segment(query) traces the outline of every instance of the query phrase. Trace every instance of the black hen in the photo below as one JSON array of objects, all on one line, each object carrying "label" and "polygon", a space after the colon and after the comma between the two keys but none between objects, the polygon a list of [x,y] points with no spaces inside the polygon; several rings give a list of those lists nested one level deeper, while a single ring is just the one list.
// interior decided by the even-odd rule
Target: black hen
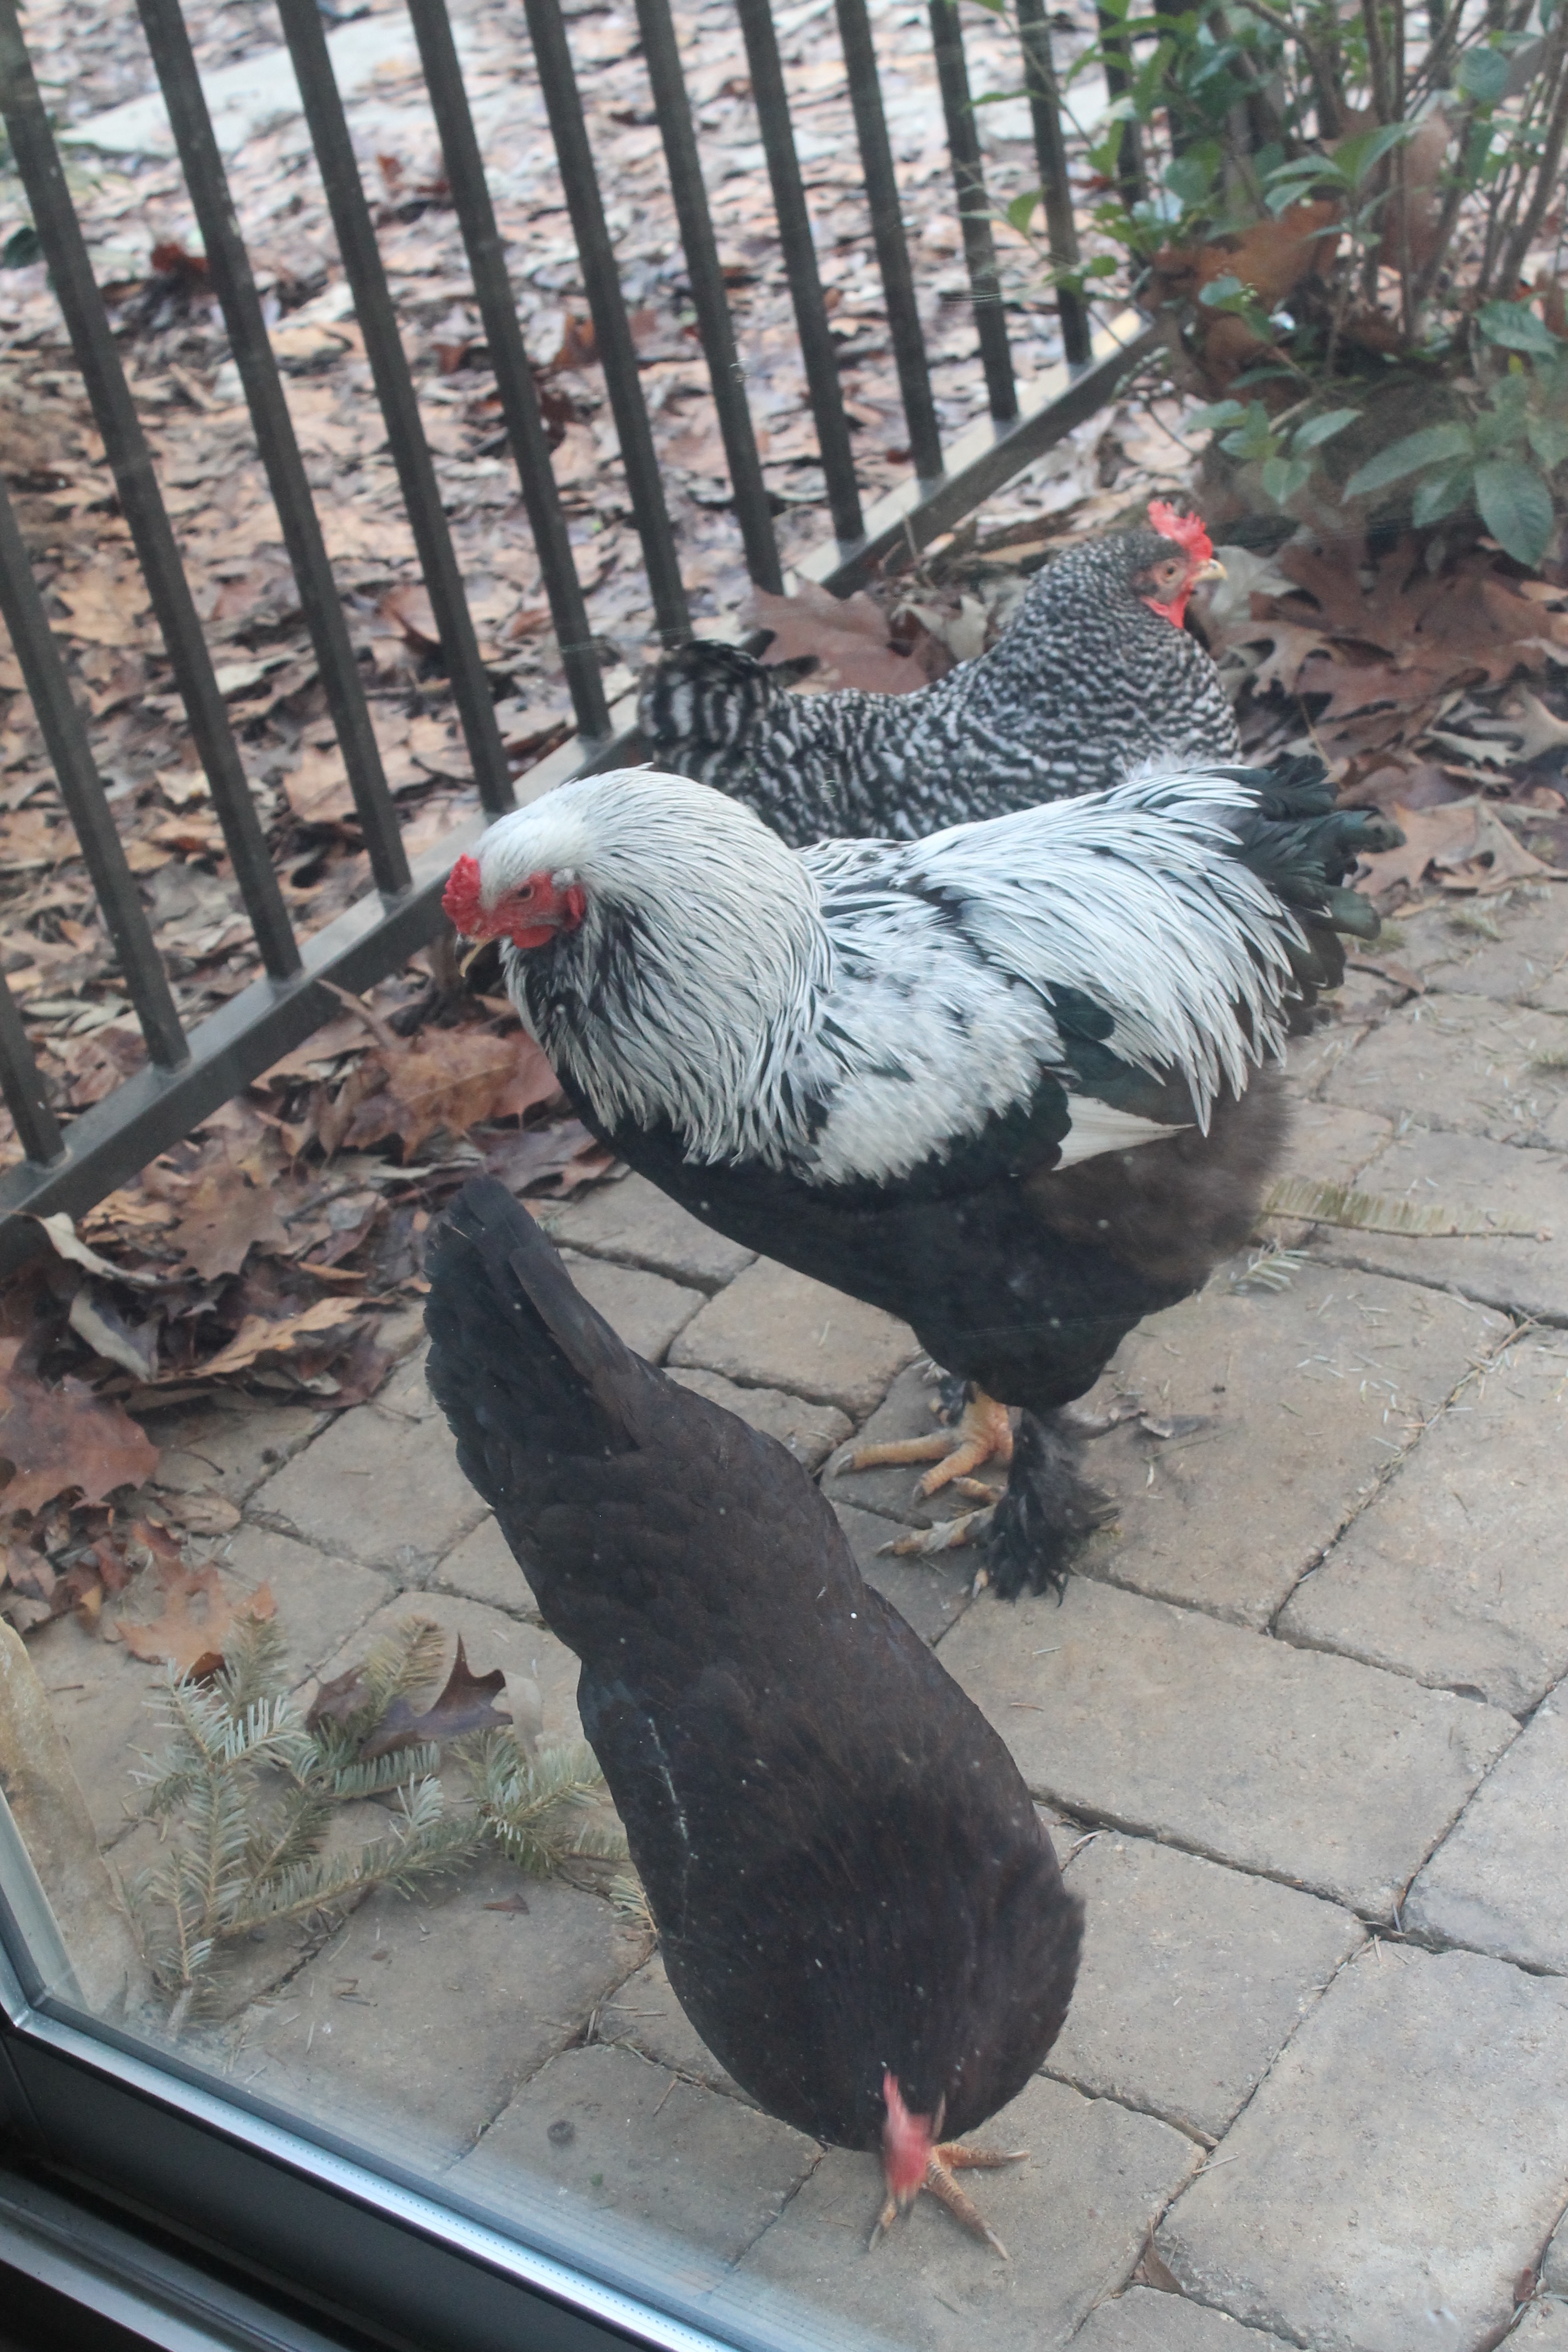
[{"label": "black hen", "polygon": [[1019,2092],[1059,2033],[1076,1976],[1081,1919],[1017,1769],[997,1735],[896,1612],[862,1580],[829,1506],[785,1449],[634,1356],[580,1295],[532,1220],[494,1180],[467,1185],[428,1254],[429,1383],[453,1430],[463,1471],[491,1507],[551,1627],[581,1658],[578,1710],[626,1827],[677,1996],[708,2046],[768,2112],[835,2146],[882,2152],[891,2201],[908,2202],[923,2184],[990,2237],[949,2176],[966,2153],[939,2151],[937,2135],[972,2130]]},{"label": "black hen", "polygon": [[849,691],[798,695],[788,688],[811,663],[765,665],[734,646],[694,640],[647,673],[639,704],[639,726],[658,766],[703,781],[747,804],[795,847],[830,838],[920,839],[945,826],[997,816],[1040,802],[1112,788],[1146,759],[1195,766],[1237,760],[1241,747],[1230,703],[1208,653],[1182,625],[1191,586],[1217,570],[1203,523],[1154,501],[1151,524],[1088,542],[1056,560],[1033,583],[1015,620],[994,646],[927,688],[904,696]]}]

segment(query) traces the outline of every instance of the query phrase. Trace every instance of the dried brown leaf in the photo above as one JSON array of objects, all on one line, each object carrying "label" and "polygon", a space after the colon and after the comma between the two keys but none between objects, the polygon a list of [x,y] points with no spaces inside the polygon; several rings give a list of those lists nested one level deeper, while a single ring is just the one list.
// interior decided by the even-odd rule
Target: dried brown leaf
[{"label": "dried brown leaf", "polygon": [[458,1636],[453,1666],[442,1693],[428,1709],[416,1715],[409,1699],[402,1694],[392,1702],[371,1740],[359,1752],[366,1762],[403,1747],[453,1740],[475,1732],[502,1727],[511,1722],[510,1714],[492,1706],[493,1699],[505,1688],[505,1674],[499,1667],[483,1675],[474,1675],[467,1663],[463,1640]]},{"label": "dried brown leaf", "polygon": [[352,1323],[358,1309],[353,1297],[332,1297],[320,1300],[295,1316],[275,1319],[258,1315],[246,1318],[237,1334],[223,1350],[196,1368],[204,1377],[218,1377],[247,1369],[264,1355],[289,1353],[311,1339]]},{"label": "dried brown leaf", "polygon": [[252,1246],[286,1246],[289,1238],[269,1190],[248,1181],[244,1172],[230,1160],[217,1160],[202,1172],[183,1202],[177,1227],[170,1238],[180,1250],[182,1261],[205,1279],[239,1272]]},{"label": "dried brown leaf", "polygon": [[78,1489],[83,1502],[100,1503],[120,1486],[141,1485],[156,1467],[160,1450],[116,1403],[99,1398],[86,1383],[68,1378],[57,1389],[49,1389],[18,1366],[22,1342],[0,1339],[0,1460],[12,1465],[11,1480],[0,1492],[6,1513],[34,1512],[58,1496]]},{"label": "dried brown leaf", "polygon": [[261,1584],[237,1607],[225,1592],[218,1569],[210,1565],[195,1570],[159,1567],[163,1602],[160,1616],[145,1622],[121,1617],[118,1632],[126,1648],[142,1662],[173,1664],[182,1675],[199,1679],[221,1670],[224,1646],[237,1618],[268,1619],[276,1612],[270,1587]]}]

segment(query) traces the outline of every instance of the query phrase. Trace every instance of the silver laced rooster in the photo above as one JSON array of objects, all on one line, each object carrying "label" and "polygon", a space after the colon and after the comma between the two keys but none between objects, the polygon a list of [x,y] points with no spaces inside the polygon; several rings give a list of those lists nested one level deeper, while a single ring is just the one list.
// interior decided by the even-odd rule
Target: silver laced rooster
[{"label": "silver laced rooster", "polygon": [[1111,788],[1149,758],[1190,765],[1238,760],[1241,747],[1230,702],[1209,655],[1183,625],[1193,586],[1221,572],[1201,520],[1153,501],[1148,525],[1090,541],[1057,559],[1033,582],[1012,625],[992,648],[925,689],[900,696],[853,691],[797,694],[789,686],[816,665],[810,658],[769,667],[732,645],[694,640],[646,674],[638,722],[657,765],[707,782],[747,804],[795,847],[829,838],[919,839],[943,826],[996,816],[1034,803]]},{"label": "silver laced rooster", "polygon": [[700,784],[644,770],[575,780],[497,823],[450,877],[447,912],[469,939],[498,938],[511,998],[589,1124],[611,1148],[700,1218],[742,1243],[903,1318],[936,1360],[970,1383],[971,1402],[952,1444],[963,1470],[1009,1451],[1005,1406],[1022,1407],[1007,1487],[988,1530],[987,1572],[1003,1593],[1059,1583],[1072,1543],[1096,1522],[1102,1498],[1077,1475],[1074,1433],[1059,1411],[1090,1387],[1125,1334],[1143,1317],[1184,1297],[1247,1234],[1285,1132],[1285,1107],[1273,1069],[1292,1010],[1343,974],[1339,930],[1374,935],[1377,918],[1342,882],[1362,851],[1401,837],[1373,813],[1337,809],[1321,762],[1299,759],[1267,772],[1224,768],[1148,775],[1104,793],[951,830],[919,844],[835,843],[797,854],[737,803]]}]

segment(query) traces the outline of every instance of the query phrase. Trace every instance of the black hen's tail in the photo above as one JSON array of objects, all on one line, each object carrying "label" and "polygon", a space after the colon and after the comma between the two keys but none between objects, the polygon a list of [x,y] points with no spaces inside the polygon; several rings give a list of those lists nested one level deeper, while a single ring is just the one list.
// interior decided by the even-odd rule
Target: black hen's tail
[{"label": "black hen's tail", "polygon": [[438,1230],[427,1259],[428,1382],[457,1438],[458,1461],[464,1474],[504,1522],[528,1517],[532,1497],[521,1491],[532,1465],[621,1454],[635,1447],[657,1374],[633,1354],[575,1288],[554,1249],[528,1213],[499,1181],[484,1177],[468,1181]]},{"label": "black hen's tail", "polygon": [[1306,755],[1268,768],[1226,770],[1258,795],[1258,803],[1231,819],[1244,862],[1272,887],[1295,916],[1306,941],[1290,951],[1302,1009],[1311,1008],[1320,992],[1341,984],[1346,958],[1342,934],[1369,941],[1378,937],[1379,917],[1368,899],[1344,886],[1361,856],[1401,845],[1405,837],[1399,827],[1375,810],[1336,808],[1333,782],[1321,761]]},{"label": "black hen's tail", "polygon": [[739,646],[710,640],[694,640],[668,656],[645,673],[639,692],[638,727],[656,756],[679,773],[683,758],[699,761],[713,751],[732,749],[745,740],[764,713],[784,701],[789,682],[810,674],[818,666],[814,656],[767,666]]}]

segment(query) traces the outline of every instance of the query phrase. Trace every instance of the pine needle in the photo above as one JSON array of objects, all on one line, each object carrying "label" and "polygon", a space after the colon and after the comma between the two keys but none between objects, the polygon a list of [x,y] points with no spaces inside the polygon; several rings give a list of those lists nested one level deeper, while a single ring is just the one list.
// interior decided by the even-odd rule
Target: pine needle
[{"label": "pine needle", "polygon": [[[490,1733],[458,1749],[473,1801],[452,1809],[438,1778],[442,1748],[433,1741],[363,1760],[359,1754],[395,1702],[437,1683],[445,1659],[445,1636],[429,1620],[411,1616],[376,1642],[359,1674],[366,1696],[349,1721],[308,1726],[289,1691],[286,1643],[278,1621],[238,1620],[226,1646],[224,1670],[208,1685],[181,1679],[174,1672],[154,1701],[167,1738],[163,1752],[135,1769],[143,1817],[166,1824],[161,1860],[127,1883],[126,1896],[156,1980],[169,1996],[174,2032],[216,2000],[225,1951],[258,1928],[334,1913],[380,1885],[407,1896],[428,1880],[468,1867],[497,1846],[531,1875],[549,1875],[569,1864],[626,1864],[626,1840],[606,1805],[598,1763],[584,1742],[559,1743],[530,1756],[510,1731]],[[324,1852],[336,1808],[352,1800],[396,1797],[390,1833],[331,1854]],[[624,1869],[609,1887],[612,1901],[636,1906],[641,1892]]]},{"label": "pine needle", "polygon": [[1300,1218],[1344,1229],[1419,1237],[1540,1237],[1537,1224],[1489,1211],[1457,1209],[1439,1202],[1426,1204],[1364,1192],[1308,1178],[1288,1178],[1274,1182],[1265,1196],[1259,1214],[1269,1217]]},{"label": "pine needle", "polygon": [[1308,1261],[1306,1253],[1299,1249],[1289,1249],[1271,1242],[1255,1250],[1244,1269],[1230,1275],[1230,1286],[1238,1292],[1251,1287],[1278,1293],[1289,1287],[1295,1275]]}]

